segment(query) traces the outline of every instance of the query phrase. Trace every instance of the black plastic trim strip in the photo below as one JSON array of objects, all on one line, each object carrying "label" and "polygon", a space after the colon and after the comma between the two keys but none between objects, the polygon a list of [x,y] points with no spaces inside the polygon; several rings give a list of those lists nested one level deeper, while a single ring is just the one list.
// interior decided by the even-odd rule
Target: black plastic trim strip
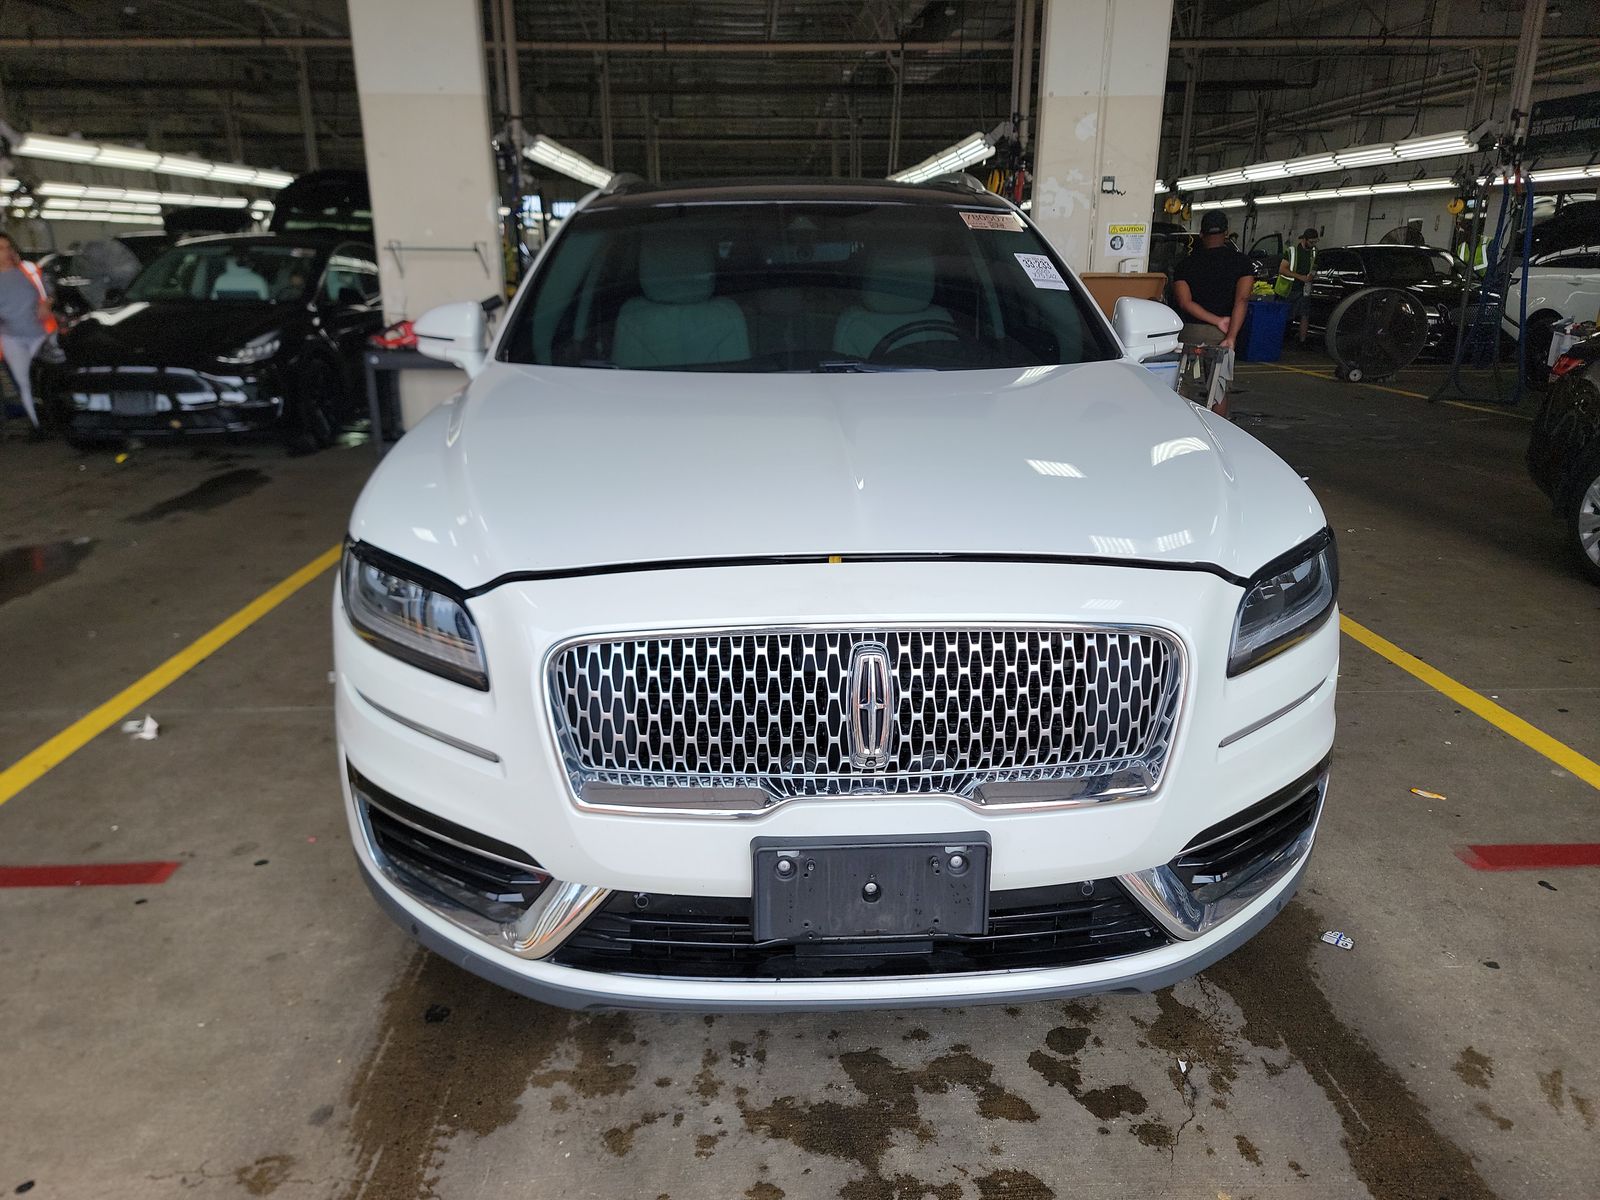
[{"label": "black plastic trim strip", "polygon": [[1267,797],[1202,830],[1189,841],[1173,861],[1205,849],[1220,839],[1240,833],[1270,818],[1304,797],[1330,769],[1331,755],[1327,755],[1315,766],[1292,782],[1272,793]]},{"label": "black plastic trim strip", "polygon": [[470,599],[512,582],[535,582],[608,575],[664,571],[765,566],[932,563],[982,563],[1109,566],[1142,569],[1210,573],[1237,587],[1246,588],[1248,581],[1217,565],[1089,556],[1018,553],[909,553],[759,555],[653,560],[504,573],[463,593]]},{"label": "black plastic trim strip", "polygon": [[376,786],[356,769],[347,759],[346,766],[352,791],[365,803],[385,812],[393,818],[424,833],[431,833],[468,850],[477,850],[504,862],[547,874],[534,857],[519,848],[477,832],[421,809]]},{"label": "black plastic trim strip", "polygon": [[1103,566],[1210,574],[1244,590],[1259,578],[1294,563],[1335,540],[1332,531],[1326,527],[1285,554],[1279,555],[1247,578],[1216,564],[1085,555],[1063,555],[1017,552],[928,552],[712,556],[610,563],[507,572],[471,588],[464,588],[422,567],[354,539],[347,539],[347,548],[363,560],[390,572],[404,575],[462,603],[511,582],[538,582],[620,574],[762,566],[941,563]]}]

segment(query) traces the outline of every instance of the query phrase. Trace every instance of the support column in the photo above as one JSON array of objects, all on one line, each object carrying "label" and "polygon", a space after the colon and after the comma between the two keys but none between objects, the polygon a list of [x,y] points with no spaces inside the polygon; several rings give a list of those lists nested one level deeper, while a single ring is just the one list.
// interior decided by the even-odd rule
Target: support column
[{"label": "support column", "polygon": [[[498,194],[491,155],[482,28],[478,0],[438,0],[410,7],[405,21],[395,21],[392,0],[349,0],[351,33],[386,321],[414,318],[437,304],[499,295],[503,288],[498,229]],[[402,417],[408,428],[429,408],[461,385],[460,376],[443,372],[409,372],[401,380]]]},{"label": "support column", "polygon": [[[1040,93],[1035,150],[1034,219],[1071,266],[1080,271],[1144,271],[1147,267],[1173,0],[1046,0],[1042,39]],[[1146,235],[1141,244],[1124,235],[1121,248],[1111,246],[1111,225],[1143,225]],[[1116,194],[1102,193],[1102,180],[1109,177]]]}]

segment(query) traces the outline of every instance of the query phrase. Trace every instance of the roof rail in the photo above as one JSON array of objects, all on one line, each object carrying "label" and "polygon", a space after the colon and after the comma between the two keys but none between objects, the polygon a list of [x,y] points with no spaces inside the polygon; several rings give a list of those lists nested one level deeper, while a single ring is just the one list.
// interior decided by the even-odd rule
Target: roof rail
[{"label": "roof rail", "polygon": [[602,195],[618,195],[625,193],[647,183],[642,177],[633,173],[617,173],[598,191]]},{"label": "roof rail", "polygon": [[964,171],[956,171],[927,180],[916,186],[931,187],[935,186],[984,194],[993,194],[975,177]]}]

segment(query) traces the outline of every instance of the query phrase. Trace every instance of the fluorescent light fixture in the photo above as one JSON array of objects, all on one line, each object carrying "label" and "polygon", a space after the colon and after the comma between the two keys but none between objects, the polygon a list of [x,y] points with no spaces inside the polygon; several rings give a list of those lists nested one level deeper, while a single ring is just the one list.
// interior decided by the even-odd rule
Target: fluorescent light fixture
[{"label": "fluorescent light fixture", "polygon": [[1395,181],[1370,185],[1369,194],[1376,195],[1411,192],[1410,181]]},{"label": "fluorescent light fixture", "polygon": [[1401,161],[1458,155],[1474,152],[1477,146],[1469,140],[1466,131],[1455,131],[1450,133],[1413,138],[1396,143],[1394,147],[1395,157]]},{"label": "fluorescent light fixture", "polygon": [[1192,192],[1208,188],[1236,185],[1240,183],[1317,174],[1339,169],[1346,169],[1433,158],[1457,156],[1475,152],[1477,148],[1465,131],[1452,131],[1408,139],[1400,142],[1351,147],[1337,152],[1305,156],[1289,160],[1275,160],[1252,164],[1239,168],[1180,178],[1176,185],[1181,192]]},{"label": "fluorescent light fixture", "polygon": [[117,167],[149,171],[154,169],[159,163],[161,155],[151,151],[131,147],[111,146],[100,146],[93,160],[95,166]]},{"label": "fluorescent light fixture", "polygon": [[1156,179],[1154,186],[1154,194],[1159,195],[1168,193],[1170,189],[1166,183],[1160,179]]},{"label": "fluorescent light fixture", "polygon": [[992,157],[996,150],[983,133],[974,133],[968,137],[911,167],[887,177],[891,181],[911,183],[919,183],[957,172]]},{"label": "fluorescent light fixture", "polygon": [[41,158],[69,162],[88,162],[93,160],[99,152],[100,147],[96,144],[79,139],[51,137],[42,135],[27,134],[14,152],[20,156]]},{"label": "fluorescent light fixture", "polygon": [[1290,173],[1286,162],[1282,160],[1254,164],[1243,168],[1243,173],[1247,181],[1253,181],[1283,178],[1288,177]]},{"label": "fluorescent light fixture", "polygon": [[163,155],[155,170],[162,173],[203,178],[209,175],[212,164],[202,159],[180,156]]},{"label": "fluorescent light fixture", "polygon": [[44,204],[44,210],[46,214],[59,210],[64,211],[100,211],[122,213],[136,213],[160,216],[160,206],[152,204],[139,204],[130,202],[97,200],[92,201],[66,198],[47,198]]},{"label": "fluorescent light fixture", "polygon": [[1321,173],[1335,169],[1338,165],[1332,154],[1321,154],[1288,160],[1285,165],[1289,176],[1296,176]]},{"label": "fluorescent light fixture", "polygon": [[[66,181],[43,181],[33,189],[33,194],[47,198],[71,198],[94,202],[129,202],[180,207],[244,208],[252,204],[247,197],[158,191],[145,189],[133,189],[104,185],[89,185]],[[0,191],[8,193],[17,189],[19,182],[14,179],[0,180]],[[260,201],[270,207],[271,202]]]},{"label": "fluorescent light fixture", "polygon": [[1398,160],[1391,145],[1383,145],[1356,148],[1336,153],[1335,160],[1340,168],[1352,168],[1390,163]]},{"label": "fluorescent light fixture", "polygon": [[526,157],[557,172],[598,188],[606,186],[614,176],[612,172],[541,134],[534,137],[524,148],[523,152]]},{"label": "fluorescent light fixture", "polygon": [[192,156],[163,154],[142,148],[27,133],[13,152],[18,156],[87,164],[101,167],[154,172],[276,189],[286,186],[295,178],[290,173],[235,164],[218,163]]},{"label": "fluorescent light fixture", "polygon": [[209,172],[207,178],[217,181],[248,185],[255,182],[257,171],[250,167],[228,164],[215,164]]}]

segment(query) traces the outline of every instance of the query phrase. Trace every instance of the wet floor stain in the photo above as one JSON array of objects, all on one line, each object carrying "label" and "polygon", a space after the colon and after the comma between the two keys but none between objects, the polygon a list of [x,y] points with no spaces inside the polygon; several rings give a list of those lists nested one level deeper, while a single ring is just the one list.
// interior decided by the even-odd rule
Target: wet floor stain
[{"label": "wet floor stain", "polygon": [[960,1184],[954,1181],[936,1185],[907,1174],[901,1173],[888,1178],[870,1178],[851,1181],[839,1193],[840,1200],[960,1200],[962,1193]]},{"label": "wet floor stain", "polygon": [[14,547],[0,552],[0,604],[25,596],[48,584],[72,574],[95,547],[95,539],[78,538]]},{"label": "wet floor stain", "polygon": [[1014,1169],[1005,1169],[974,1179],[980,1200],[1053,1200],[1056,1193],[1030,1172]]},{"label": "wet floor stain", "polygon": [[[418,949],[386,997],[372,1050],[353,1076],[349,1091],[352,1180],[340,1200],[412,1200],[437,1197],[442,1153],[452,1139],[466,1132],[481,1138],[518,1118],[529,1082],[565,1083],[582,1096],[609,1095],[632,1077],[609,1061],[608,1042],[632,1036],[628,1017],[588,1017],[528,1001],[484,983],[439,957]],[[435,1003],[451,1008],[450,1021],[431,1024],[417,1017]],[[554,1062],[573,1058],[573,1067],[556,1070]]]},{"label": "wet floor stain", "polygon": [[1486,1102],[1478,1102],[1475,1107],[1477,1111],[1503,1131],[1510,1130],[1515,1126],[1513,1121],[1500,1115]]},{"label": "wet floor stain", "polygon": [[[1027,1058],[1028,1065],[1050,1085],[1062,1087],[1098,1120],[1107,1121],[1126,1115],[1141,1115],[1149,1108],[1147,1098],[1131,1085],[1122,1083],[1094,1088],[1084,1088],[1079,1055],[1089,1043],[1092,1033],[1088,1024],[1054,1027],[1045,1035],[1046,1050],[1034,1050]],[[1092,1022],[1097,1015],[1096,1006],[1074,1001],[1064,1008],[1070,1019]]]},{"label": "wet floor stain", "polygon": [[762,1181],[752,1185],[744,1193],[745,1200],[784,1200],[786,1193],[783,1189],[769,1182]]},{"label": "wet floor stain", "polygon": [[1262,1165],[1262,1159],[1258,1149],[1251,1139],[1243,1134],[1235,1135],[1236,1147],[1241,1157],[1252,1164],[1258,1167]]},{"label": "wet floor stain", "polygon": [[739,1112],[748,1132],[787,1141],[810,1153],[840,1159],[863,1167],[868,1174],[841,1193],[850,1200],[901,1194],[883,1187],[894,1182],[881,1176],[881,1161],[898,1133],[909,1133],[922,1143],[934,1142],[937,1133],[920,1116],[919,1094],[943,1094],[959,1086],[975,1093],[979,1115],[988,1120],[1036,1122],[1039,1115],[1025,1099],[1001,1087],[994,1079],[994,1067],[966,1050],[954,1049],[919,1068],[899,1067],[877,1049],[841,1052],[838,1061],[860,1098],[851,1101],[823,1100],[811,1101],[784,1095],[759,1108],[740,1096]]},{"label": "wet floor stain", "polygon": [[1325,924],[1306,902],[1297,900],[1242,949],[1207,970],[1202,978],[1224,990],[1244,1014],[1243,1037],[1258,1048],[1290,1051],[1324,1092],[1343,1128],[1343,1142],[1353,1169],[1372,1194],[1390,1200],[1493,1200],[1495,1194],[1479,1174],[1470,1155],[1434,1127],[1421,1100],[1376,1050],[1338,1015],[1321,989],[1311,957]]},{"label": "wet floor stain", "polygon": [[1451,1070],[1468,1086],[1481,1089],[1487,1089],[1494,1074],[1492,1060],[1469,1045],[1461,1051]]},{"label": "wet floor stain", "polygon": [[262,1156],[248,1166],[239,1167],[235,1171],[235,1181],[251,1196],[269,1196],[288,1180],[296,1160],[291,1156],[283,1154]]},{"label": "wet floor stain", "polygon": [[253,492],[270,481],[270,476],[257,468],[239,468],[213,476],[186,491],[132,515],[127,518],[132,523],[141,524],[154,522],[176,514],[212,511]]},{"label": "wet floor stain", "polygon": [[602,1142],[606,1149],[620,1158],[631,1152],[635,1136],[639,1130],[660,1120],[666,1113],[648,1113],[627,1125],[613,1127],[602,1133]]}]

